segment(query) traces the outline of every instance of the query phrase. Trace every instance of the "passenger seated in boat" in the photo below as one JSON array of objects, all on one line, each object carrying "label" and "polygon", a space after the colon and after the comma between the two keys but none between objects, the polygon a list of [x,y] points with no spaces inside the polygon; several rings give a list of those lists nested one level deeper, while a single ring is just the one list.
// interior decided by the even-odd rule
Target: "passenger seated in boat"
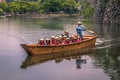
[{"label": "passenger seated in boat", "polygon": [[50,45],[51,43],[50,39],[48,37],[45,42],[47,44],[45,45]]},{"label": "passenger seated in boat", "polygon": [[73,42],[76,42],[77,40],[76,35],[73,35]]},{"label": "passenger seated in boat", "polygon": [[64,35],[64,34],[62,34],[61,36],[63,39]]},{"label": "passenger seated in boat", "polygon": [[76,35],[75,36],[75,42],[80,42],[81,40],[80,36]]},{"label": "passenger seated in boat", "polygon": [[63,44],[67,44],[67,43],[66,40],[67,42],[67,37],[65,35],[63,38]]},{"label": "passenger seated in boat", "polygon": [[56,43],[57,45],[61,45],[62,44],[62,40],[60,35],[59,37],[56,37]]},{"label": "passenger seated in boat", "polygon": [[70,39],[68,38],[65,39],[65,44],[69,44],[70,43]]},{"label": "passenger seated in boat", "polygon": [[64,31],[64,37],[65,35],[68,39],[69,37],[69,32],[68,31]]},{"label": "passenger seated in boat", "polygon": [[52,36],[51,40],[51,44],[54,45],[56,44],[56,41],[55,36]]},{"label": "passenger seated in boat", "polygon": [[64,44],[66,37],[65,36],[61,36],[61,44]]},{"label": "passenger seated in boat", "polygon": [[81,42],[81,40],[78,36],[77,41],[77,42]]},{"label": "passenger seated in boat", "polygon": [[45,45],[45,41],[41,38],[39,41],[40,46],[41,45]]},{"label": "passenger seated in boat", "polygon": [[59,36],[58,39],[59,40],[59,44],[62,44],[62,36]]},{"label": "passenger seated in boat", "polygon": [[75,42],[74,37],[74,36],[73,34],[70,38],[70,43],[71,43]]},{"label": "passenger seated in boat", "polygon": [[59,37],[55,37],[56,41],[57,46],[59,43],[60,45]]}]

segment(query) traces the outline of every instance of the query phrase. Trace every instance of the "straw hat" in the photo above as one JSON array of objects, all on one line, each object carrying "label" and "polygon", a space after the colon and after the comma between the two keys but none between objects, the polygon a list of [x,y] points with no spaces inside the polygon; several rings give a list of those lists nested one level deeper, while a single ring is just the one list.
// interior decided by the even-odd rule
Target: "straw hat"
[{"label": "straw hat", "polygon": [[69,38],[66,39],[69,40]]},{"label": "straw hat", "polygon": [[60,37],[55,37],[57,39]]},{"label": "straw hat", "polygon": [[66,29],[64,32],[68,33],[68,31]]},{"label": "straw hat", "polygon": [[81,25],[83,23],[81,22],[77,22],[78,25]]},{"label": "straw hat", "polygon": [[55,38],[55,36],[52,36],[52,38]]},{"label": "straw hat", "polygon": [[50,40],[48,37],[46,40]]},{"label": "straw hat", "polygon": [[62,36],[59,36],[60,39]]},{"label": "straw hat", "polygon": [[71,37],[74,37],[74,35],[71,35]]},{"label": "straw hat", "polygon": [[43,41],[43,38],[41,38],[40,41]]}]

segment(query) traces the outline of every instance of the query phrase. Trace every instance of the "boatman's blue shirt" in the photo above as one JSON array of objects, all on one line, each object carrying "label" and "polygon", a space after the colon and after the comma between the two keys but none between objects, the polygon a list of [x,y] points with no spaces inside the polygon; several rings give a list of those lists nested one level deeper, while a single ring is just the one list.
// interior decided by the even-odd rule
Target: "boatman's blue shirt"
[{"label": "boatman's blue shirt", "polygon": [[85,31],[87,29],[82,26],[78,26],[76,27],[76,31],[78,34],[82,34],[82,31]]}]

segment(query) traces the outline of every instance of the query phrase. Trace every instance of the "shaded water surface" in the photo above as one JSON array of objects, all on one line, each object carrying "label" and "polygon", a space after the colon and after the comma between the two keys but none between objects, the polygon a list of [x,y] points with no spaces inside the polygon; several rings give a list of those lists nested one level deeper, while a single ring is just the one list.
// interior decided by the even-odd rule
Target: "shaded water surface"
[{"label": "shaded water surface", "polygon": [[118,25],[107,26],[103,26],[98,23],[95,24],[93,21],[83,21],[85,26],[89,29],[93,30],[94,31],[98,34],[98,43],[101,39],[105,43],[101,45],[98,45],[90,51],[86,52],[87,53],[86,55],[82,55],[77,52],[72,52],[71,54],[67,55],[67,53],[57,55],[47,54],[49,55],[29,56],[27,55],[20,45],[20,44],[25,43],[37,43],[40,38],[44,38],[45,39],[50,36],[54,35],[57,36],[62,34],[64,30],[68,30],[71,34],[75,34],[75,25],[78,20],[79,19],[73,18],[60,18],[40,19],[34,19],[28,18],[30,19],[24,18],[6,18],[4,19],[0,19],[0,80],[120,80],[120,51],[120,26]]}]

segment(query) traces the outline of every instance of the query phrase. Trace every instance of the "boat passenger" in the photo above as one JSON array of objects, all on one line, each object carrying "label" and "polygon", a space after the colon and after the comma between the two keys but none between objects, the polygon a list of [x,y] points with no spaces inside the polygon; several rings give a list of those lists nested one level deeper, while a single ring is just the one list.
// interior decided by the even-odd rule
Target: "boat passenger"
[{"label": "boat passenger", "polygon": [[63,44],[67,44],[67,43],[66,40],[67,42],[67,37],[65,35],[63,38]]},{"label": "boat passenger", "polygon": [[81,40],[81,38],[77,35],[75,35],[75,40],[76,42],[80,42]]},{"label": "boat passenger", "polygon": [[45,45],[45,43],[43,39],[41,38],[39,41],[40,46],[41,45]]},{"label": "boat passenger", "polygon": [[61,37],[64,37],[64,34],[62,34]]},{"label": "boat passenger", "polygon": [[69,37],[69,32],[68,31],[64,31],[64,37],[65,35],[68,39]]},{"label": "boat passenger", "polygon": [[65,44],[69,44],[70,43],[70,39],[68,37],[67,39],[66,37]]},{"label": "boat passenger", "polygon": [[74,37],[74,42],[77,42],[77,37]]},{"label": "boat passenger", "polygon": [[76,35],[73,35],[73,40],[71,41],[76,42],[77,42],[77,40]]},{"label": "boat passenger", "polygon": [[70,43],[76,42],[74,41],[74,37],[73,34],[70,38]]},{"label": "boat passenger", "polygon": [[59,36],[58,40],[59,38],[59,44],[62,44],[62,36]]},{"label": "boat passenger", "polygon": [[52,36],[51,40],[51,44],[54,45],[56,44],[56,41],[55,36]]},{"label": "boat passenger", "polygon": [[61,44],[64,44],[65,37],[62,33],[61,38]]},{"label": "boat passenger", "polygon": [[84,27],[81,22],[78,22],[76,27],[76,31],[78,35],[79,35],[82,40],[83,40],[82,31],[85,31],[87,29],[85,28]]},{"label": "boat passenger", "polygon": [[81,42],[81,40],[78,36],[77,41],[77,42]]},{"label": "boat passenger", "polygon": [[49,38],[47,38],[46,41],[46,45],[50,45],[51,42]]},{"label": "boat passenger", "polygon": [[59,45],[60,44],[60,40],[59,37],[54,38],[56,39],[56,44]]}]

